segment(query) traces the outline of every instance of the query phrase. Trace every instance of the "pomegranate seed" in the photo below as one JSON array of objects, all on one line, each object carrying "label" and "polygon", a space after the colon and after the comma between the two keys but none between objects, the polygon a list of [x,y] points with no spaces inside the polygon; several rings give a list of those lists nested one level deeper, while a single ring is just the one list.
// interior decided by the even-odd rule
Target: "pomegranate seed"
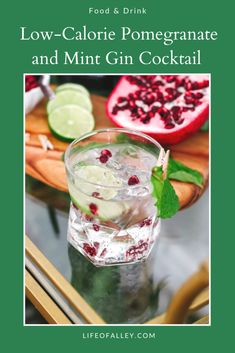
[{"label": "pomegranate seed", "polygon": [[91,246],[87,243],[84,243],[83,246],[84,251],[89,255],[92,257],[96,255],[97,253],[97,251],[95,247]]},{"label": "pomegranate seed", "polygon": [[98,224],[93,224],[93,227],[94,231],[98,232],[100,228]]},{"label": "pomegranate seed", "polygon": [[141,119],[141,121],[142,123],[147,124],[150,122],[150,118],[151,117],[147,116]]},{"label": "pomegranate seed", "polygon": [[133,259],[138,255],[143,255],[143,254],[148,248],[148,243],[143,241],[144,240],[140,240],[136,246],[134,245],[129,248],[126,253],[127,258],[128,257],[131,257]]},{"label": "pomegranate seed", "polygon": [[166,82],[170,83],[174,81],[175,81],[176,77],[172,75],[166,75],[164,78]]},{"label": "pomegranate seed", "polygon": [[175,120],[177,120],[181,115],[181,107],[177,106],[173,106],[171,109],[172,115]]},{"label": "pomegranate seed", "polygon": [[163,86],[164,84],[162,81],[158,80],[156,82],[155,80],[155,85],[158,86]]},{"label": "pomegranate seed", "polygon": [[135,185],[140,183],[138,182],[140,182],[138,177],[135,175],[134,175],[130,177],[128,181],[128,185]]},{"label": "pomegranate seed", "polygon": [[85,216],[85,220],[89,222],[92,222],[93,218],[89,215],[86,214]]},{"label": "pomegranate seed", "polygon": [[92,196],[99,199],[102,199],[102,197],[101,197],[99,192],[94,192],[93,191]]},{"label": "pomegranate seed", "polygon": [[102,155],[96,159],[99,159],[100,162],[104,164],[107,163],[107,162],[109,158],[107,155]]},{"label": "pomegranate seed", "polygon": [[158,111],[159,115],[163,118],[165,119],[165,118],[169,117],[170,113],[170,112],[167,108],[163,107],[161,107]]},{"label": "pomegranate seed", "polygon": [[180,125],[184,122],[184,118],[183,120],[182,118],[178,120],[175,122],[179,125]]},{"label": "pomegranate seed", "polygon": [[96,215],[98,212],[98,208],[96,204],[92,203],[89,205],[89,208],[92,214]]},{"label": "pomegranate seed", "polygon": [[124,97],[119,97],[118,99],[118,103],[128,102],[126,101],[128,100]]},{"label": "pomegranate seed", "polygon": [[175,124],[171,123],[166,123],[165,126],[166,129],[171,129],[175,127]]},{"label": "pomegranate seed", "polygon": [[152,219],[148,218],[144,220],[140,223],[139,227],[140,225],[141,229],[143,226],[150,226],[152,223]]},{"label": "pomegranate seed", "polygon": [[186,79],[177,77],[175,81],[176,88],[177,87],[179,87],[184,85],[185,81],[185,80]]},{"label": "pomegranate seed", "polygon": [[201,99],[203,96],[204,95],[200,92],[196,92],[198,93],[194,94],[194,97],[197,99]]},{"label": "pomegranate seed", "polygon": [[152,105],[151,112],[155,114],[157,111],[158,113],[159,107],[155,106],[154,106],[153,107]]},{"label": "pomegranate seed", "polygon": [[148,226],[152,224],[152,219],[148,218],[147,220],[146,218],[145,225]]},{"label": "pomegranate seed", "polygon": [[117,106],[118,105],[115,105],[112,110],[112,114],[116,115],[117,114],[119,110]]},{"label": "pomegranate seed", "polygon": [[111,151],[110,151],[106,149],[105,149],[101,151],[101,155],[105,155],[109,157],[109,158],[113,156],[112,155]]}]

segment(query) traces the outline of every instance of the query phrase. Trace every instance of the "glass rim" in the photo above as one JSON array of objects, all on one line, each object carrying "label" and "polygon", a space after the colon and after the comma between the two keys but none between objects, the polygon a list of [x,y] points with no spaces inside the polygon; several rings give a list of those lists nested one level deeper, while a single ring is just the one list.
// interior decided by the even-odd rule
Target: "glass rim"
[{"label": "glass rim", "polygon": [[[94,185],[101,188],[108,189],[112,188],[110,189],[120,190],[125,188],[130,187],[133,189],[139,187],[139,184],[130,186],[129,185],[115,186],[109,186],[96,183],[90,182],[83,178],[76,175],[75,174],[71,168],[69,164],[69,156],[73,146],[77,143],[78,143],[92,136],[96,135],[100,133],[118,132],[123,133],[135,135],[141,137],[150,142],[154,145],[160,150],[163,150],[163,158],[165,155],[165,151],[158,141],[155,140],[151,137],[143,133],[138,131],[125,128],[105,128],[103,129],[99,129],[86,133],[82,135],[78,138],[72,141],[67,148],[64,155],[64,160],[66,168],[68,171],[74,178],[79,179],[84,182],[91,185]],[[146,186],[150,184],[144,183],[146,184],[141,184],[141,186]]]}]

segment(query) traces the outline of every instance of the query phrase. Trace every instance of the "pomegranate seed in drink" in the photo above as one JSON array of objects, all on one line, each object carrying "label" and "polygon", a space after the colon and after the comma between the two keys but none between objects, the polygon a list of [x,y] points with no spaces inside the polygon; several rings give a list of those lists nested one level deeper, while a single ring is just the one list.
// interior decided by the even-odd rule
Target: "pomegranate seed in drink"
[{"label": "pomegranate seed in drink", "polygon": [[96,204],[92,203],[89,205],[89,208],[91,212],[93,215],[97,215],[98,211],[98,208]]},{"label": "pomegranate seed in drink", "polygon": [[108,158],[112,157],[112,155],[111,151],[107,150],[109,149],[105,149],[101,151],[101,152],[102,157],[104,155],[110,157]]},{"label": "pomegranate seed in drink", "polygon": [[130,177],[128,181],[128,185],[131,185],[129,186],[139,184],[140,182],[139,177],[138,179],[137,175],[134,175]]}]

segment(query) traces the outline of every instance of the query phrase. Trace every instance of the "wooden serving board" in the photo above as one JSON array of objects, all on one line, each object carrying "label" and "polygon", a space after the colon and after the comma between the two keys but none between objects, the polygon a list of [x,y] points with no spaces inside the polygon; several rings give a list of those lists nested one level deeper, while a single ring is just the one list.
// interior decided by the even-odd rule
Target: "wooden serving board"
[{"label": "wooden serving board", "polygon": [[[29,139],[26,140],[25,159],[26,173],[31,176],[53,187],[62,191],[68,192],[64,164],[62,160],[62,156],[68,144],[60,141],[53,136],[48,128],[46,108],[46,98],[30,113],[26,117],[26,132],[29,133]],[[202,189],[193,184],[171,181],[180,200],[181,209],[187,207],[196,201],[203,192],[206,187],[208,182],[209,164],[209,140],[207,132],[199,132],[187,140],[171,148],[171,153],[172,157],[188,166],[201,172],[204,178],[204,186]],[[96,129],[114,126],[107,117],[105,111],[106,98],[92,94],[93,111],[96,122]],[[38,139],[39,134],[47,135],[54,147],[54,150],[44,151]]]}]

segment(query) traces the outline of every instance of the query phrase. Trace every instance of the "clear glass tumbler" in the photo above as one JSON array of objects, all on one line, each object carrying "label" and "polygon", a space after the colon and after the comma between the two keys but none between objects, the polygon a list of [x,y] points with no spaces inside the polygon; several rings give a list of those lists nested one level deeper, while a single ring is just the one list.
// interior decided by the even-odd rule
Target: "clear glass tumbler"
[{"label": "clear glass tumbler", "polygon": [[141,133],[126,129],[112,128],[94,131],[82,136],[70,144],[65,153],[65,161],[69,191],[71,199],[68,228],[68,241],[96,266],[103,266],[133,263],[145,260],[148,256],[159,234],[160,228],[160,220],[157,216],[157,212],[152,195],[152,186],[150,180],[152,168],[157,164],[161,148],[160,144],[150,137]]}]

